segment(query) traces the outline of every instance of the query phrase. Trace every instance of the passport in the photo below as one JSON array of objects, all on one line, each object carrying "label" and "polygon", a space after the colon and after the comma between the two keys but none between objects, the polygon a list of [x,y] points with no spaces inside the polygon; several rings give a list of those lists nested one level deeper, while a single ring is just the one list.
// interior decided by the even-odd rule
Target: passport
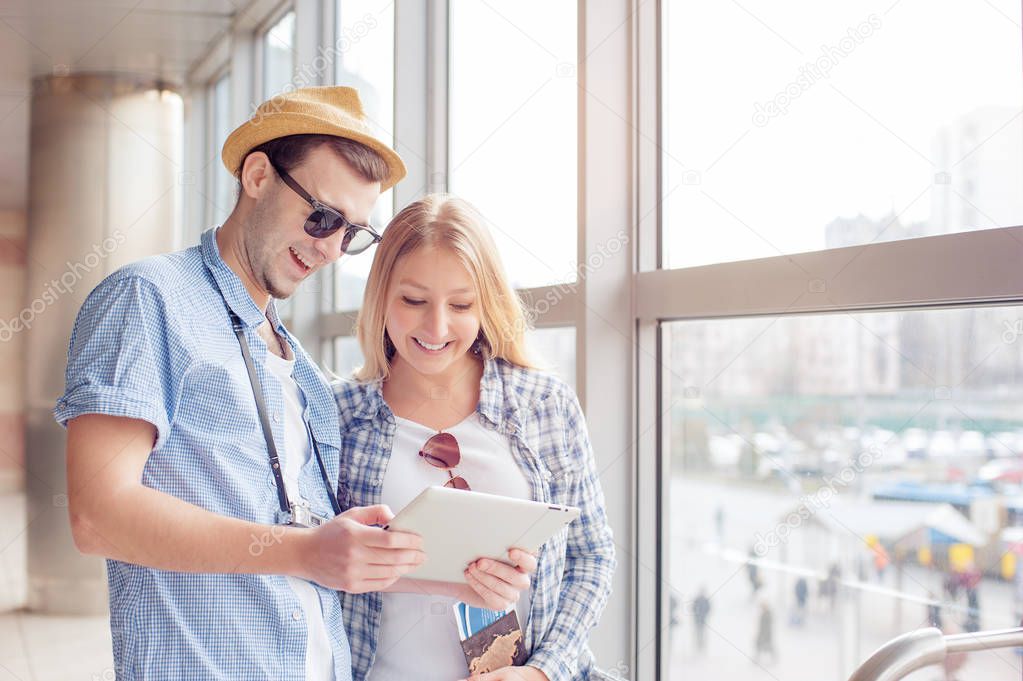
[{"label": "passport", "polygon": [[470,674],[480,674],[490,672],[506,666],[520,666],[525,664],[527,659],[522,632],[514,608],[507,611],[496,611],[469,606],[460,602],[455,604],[454,609],[462,649],[465,656]]}]

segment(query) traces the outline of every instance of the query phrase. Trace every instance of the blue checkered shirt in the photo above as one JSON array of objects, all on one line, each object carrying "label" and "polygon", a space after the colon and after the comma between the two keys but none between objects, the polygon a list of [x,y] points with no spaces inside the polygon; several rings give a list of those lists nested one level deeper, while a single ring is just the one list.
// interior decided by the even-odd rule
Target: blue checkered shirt
[{"label": "blue checkered shirt", "polygon": [[[217,514],[270,525],[279,505],[249,380],[226,307],[240,316],[262,385],[277,448],[284,452],[284,391],[265,366],[267,348],[255,329],[265,318],[236,275],[222,261],[212,228],[203,234],[199,245],[180,252],[152,257],[117,270],[92,291],[81,308],[70,340],[65,393],[56,405],[55,418],[62,424],[82,414],[98,413],[147,421],[155,426],[159,436],[143,470],[142,483]],[[307,627],[300,603],[283,575],[201,574],[170,572],[108,559],[110,619],[117,679],[244,679],[304,680]],[[296,340],[284,328],[271,301],[267,314],[296,354],[294,375],[306,398],[308,419],[332,481],[337,474],[340,439],[336,407],[328,384]],[[335,680],[350,680],[350,654],[336,591],[316,586],[334,656]],[[331,506],[314,456],[300,473],[299,490],[315,511],[332,516]]]},{"label": "blue checkered shirt", "polygon": [[[508,437],[518,464],[528,480],[533,500],[580,507],[583,514],[540,549],[538,569],[531,583],[529,616],[523,630],[530,665],[538,667],[553,681],[588,678],[593,667],[593,657],[587,646],[588,633],[598,620],[609,596],[615,563],[614,545],[583,414],[572,390],[556,378],[540,372],[519,368],[500,360],[486,360],[477,411],[484,426]],[[333,385],[340,412],[343,468],[338,493],[344,507],[380,504],[382,483],[390,456],[396,424],[394,415],[383,399],[380,382],[366,383],[343,381]],[[363,681],[374,663],[382,606],[380,594],[341,594],[346,629],[351,643],[354,680]]]}]

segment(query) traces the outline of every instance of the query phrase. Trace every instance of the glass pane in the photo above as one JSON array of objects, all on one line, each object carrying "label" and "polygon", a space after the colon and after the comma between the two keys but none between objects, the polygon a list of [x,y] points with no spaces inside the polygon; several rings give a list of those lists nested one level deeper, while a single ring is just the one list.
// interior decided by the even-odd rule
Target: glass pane
[{"label": "glass pane", "polygon": [[290,11],[265,33],[263,39],[263,81],[262,86],[263,100],[271,99],[274,95],[284,92],[287,85],[291,84],[294,74],[295,13]]},{"label": "glass pane", "polygon": [[334,375],[344,378],[350,378],[354,371],[363,364],[364,358],[356,338],[351,336],[345,336],[334,339],[333,359],[332,364],[327,367]]},{"label": "glass pane", "polygon": [[339,310],[356,310],[361,308],[367,282],[375,251],[375,247],[366,252],[355,255],[342,255],[335,263],[333,267],[334,277],[334,309]]},{"label": "glass pane", "polygon": [[475,204],[488,220],[516,288],[575,281],[577,258],[577,96],[576,60],[577,2],[452,0],[450,7],[450,190]]},{"label": "glass pane", "polygon": [[220,224],[230,213],[235,204],[237,182],[228,172],[220,161],[220,149],[227,137],[233,129],[231,117],[231,78],[229,73],[216,80],[210,91],[212,133],[210,138],[212,143],[210,168],[211,167],[213,185],[211,210],[212,224]]},{"label": "glass pane", "polygon": [[1023,93],[1020,2],[1005,0],[977,3],[871,0],[859,3],[810,1],[750,4],[685,1],[664,3],[664,187],[663,257],[666,267],[683,267],[1023,223]]},{"label": "glass pane", "polygon": [[[394,34],[394,0],[344,0],[337,3],[337,25],[335,79],[337,84],[354,87],[358,90],[371,128],[376,136],[393,146],[394,142]],[[343,257],[335,267],[334,310],[351,310],[360,307],[372,259],[371,250],[366,256],[353,258]],[[395,212],[393,189],[380,195],[370,222],[382,230]]]},{"label": "glass pane", "polygon": [[[668,424],[669,496],[663,513],[669,556],[672,679],[760,680],[843,680],[880,645],[903,632],[927,626],[936,615],[945,633],[1013,627],[1020,620],[1023,569],[1015,569],[1023,538],[1023,446],[1023,340],[1023,307],[987,308],[681,322],[664,325]],[[1010,649],[993,654],[970,655],[955,679],[974,681],[1019,676],[1019,660]],[[939,679],[940,670],[931,670],[911,679]]]},{"label": "glass pane", "polygon": [[541,368],[557,375],[565,381],[574,389],[576,385],[575,379],[576,373],[576,336],[575,327],[537,328],[527,332],[527,342]]}]

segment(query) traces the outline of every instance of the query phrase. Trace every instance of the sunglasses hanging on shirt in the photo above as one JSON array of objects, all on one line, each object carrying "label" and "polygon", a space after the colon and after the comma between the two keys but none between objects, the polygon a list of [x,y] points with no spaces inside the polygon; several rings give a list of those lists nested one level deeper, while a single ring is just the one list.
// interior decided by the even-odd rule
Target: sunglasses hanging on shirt
[{"label": "sunglasses hanging on shirt", "polygon": [[428,463],[436,467],[447,471],[449,479],[444,486],[457,489],[471,491],[469,484],[462,476],[454,476],[451,470],[460,463],[460,449],[456,439],[451,433],[441,432],[429,438],[419,452],[419,456],[423,457]]}]

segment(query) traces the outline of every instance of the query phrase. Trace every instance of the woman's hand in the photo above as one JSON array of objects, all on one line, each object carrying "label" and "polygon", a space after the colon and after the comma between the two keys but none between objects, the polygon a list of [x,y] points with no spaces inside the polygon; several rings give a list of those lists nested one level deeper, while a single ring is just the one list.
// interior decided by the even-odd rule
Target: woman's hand
[{"label": "woman's hand", "polygon": [[465,681],[550,681],[545,673],[535,667],[528,666],[510,666],[504,667],[489,673],[474,675]]},{"label": "woman's hand", "polygon": [[535,572],[537,567],[537,557],[521,549],[513,548],[508,551],[509,558],[515,565],[510,566],[502,562],[487,558],[478,559],[469,565],[464,573],[469,587],[462,600],[470,605],[495,610],[505,610],[513,608],[521,592],[529,588],[531,574]]}]

